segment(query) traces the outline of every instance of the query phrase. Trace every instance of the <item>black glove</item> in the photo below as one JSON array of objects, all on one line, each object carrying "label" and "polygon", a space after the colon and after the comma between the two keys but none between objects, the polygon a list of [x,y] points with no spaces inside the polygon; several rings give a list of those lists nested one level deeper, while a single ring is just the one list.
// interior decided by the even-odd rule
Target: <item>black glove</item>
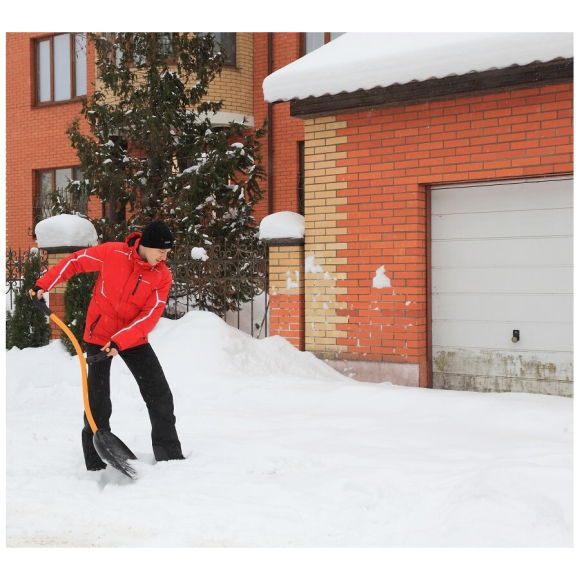
[{"label": "black glove", "polygon": [[[44,292],[46,292],[44,289],[37,285],[34,285],[32,289],[34,293],[34,296],[31,296],[31,298],[34,298],[40,289],[41,290]],[[43,298],[42,300],[44,300]]]},{"label": "black glove", "polygon": [[[86,357],[87,363],[97,363],[106,360],[108,357],[107,351],[101,351],[95,355]],[[115,348],[119,353],[120,349],[114,341],[110,341],[109,350]]]}]

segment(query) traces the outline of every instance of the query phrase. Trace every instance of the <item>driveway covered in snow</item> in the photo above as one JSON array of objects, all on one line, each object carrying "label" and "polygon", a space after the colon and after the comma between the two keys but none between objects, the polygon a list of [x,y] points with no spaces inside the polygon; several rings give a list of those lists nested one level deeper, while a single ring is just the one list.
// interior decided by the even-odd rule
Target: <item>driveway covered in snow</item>
[{"label": "driveway covered in snow", "polygon": [[134,380],[120,358],[114,360],[112,373],[113,431],[137,454],[140,479],[133,482],[110,468],[102,472],[86,472],[80,446],[82,402],[78,360],[69,356],[58,340],[40,349],[10,350],[7,355],[7,545],[27,547],[216,547],[572,547],[572,480],[573,400],[540,395],[438,391],[385,384],[363,384],[341,376],[311,354],[299,352],[278,336],[258,341],[230,327],[213,314],[193,312],[178,321],[162,320],[150,337],[173,389],[179,433],[187,461],[155,464],[149,440],[150,421]]}]

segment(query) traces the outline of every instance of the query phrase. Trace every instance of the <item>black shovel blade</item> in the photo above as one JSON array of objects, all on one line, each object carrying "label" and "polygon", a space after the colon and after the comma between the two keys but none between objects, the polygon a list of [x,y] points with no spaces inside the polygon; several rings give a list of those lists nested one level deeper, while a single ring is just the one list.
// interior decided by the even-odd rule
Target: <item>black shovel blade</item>
[{"label": "black shovel blade", "polygon": [[133,479],[137,479],[137,474],[128,461],[138,459],[129,448],[117,437],[109,431],[100,429],[95,432],[93,436],[93,444],[98,454],[102,460],[112,467],[120,471],[127,476]]}]

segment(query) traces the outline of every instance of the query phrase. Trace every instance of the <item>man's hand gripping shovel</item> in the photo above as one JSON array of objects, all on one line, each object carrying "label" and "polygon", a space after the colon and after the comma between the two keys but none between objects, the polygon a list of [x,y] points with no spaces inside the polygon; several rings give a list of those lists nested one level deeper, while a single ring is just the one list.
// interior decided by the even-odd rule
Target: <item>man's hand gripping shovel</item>
[{"label": "man's hand gripping shovel", "polygon": [[[30,295],[35,306],[41,310],[65,332],[74,346],[80,362],[83,388],[83,401],[86,416],[93,432],[93,444],[98,454],[104,462],[133,479],[137,479],[137,471],[130,465],[129,461],[137,459],[130,449],[117,437],[109,430],[98,428],[92,416],[89,402],[86,363],[83,352],[76,338],[67,325],[52,312],[43,299],[38,299],[35,291],[31,290]],[[105,359],[107,355],[105,351],[91,358],[90,362],[97,362]]]}]

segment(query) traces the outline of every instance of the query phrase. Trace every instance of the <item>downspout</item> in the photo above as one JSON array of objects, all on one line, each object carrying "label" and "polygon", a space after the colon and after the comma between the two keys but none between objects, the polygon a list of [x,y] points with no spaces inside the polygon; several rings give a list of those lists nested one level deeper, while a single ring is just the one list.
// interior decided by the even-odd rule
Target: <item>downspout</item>
[{"label": "downspout", "polygon": [[[273,207],[273,128],[273,105],[269,101],[267,107],[268,131],[268,168],[267,172],[268,176],[267,197],[267,212],[269,216],[272,213]],[[273,33],[269,32],[268,35],[268,76],[273,73]]]}]

